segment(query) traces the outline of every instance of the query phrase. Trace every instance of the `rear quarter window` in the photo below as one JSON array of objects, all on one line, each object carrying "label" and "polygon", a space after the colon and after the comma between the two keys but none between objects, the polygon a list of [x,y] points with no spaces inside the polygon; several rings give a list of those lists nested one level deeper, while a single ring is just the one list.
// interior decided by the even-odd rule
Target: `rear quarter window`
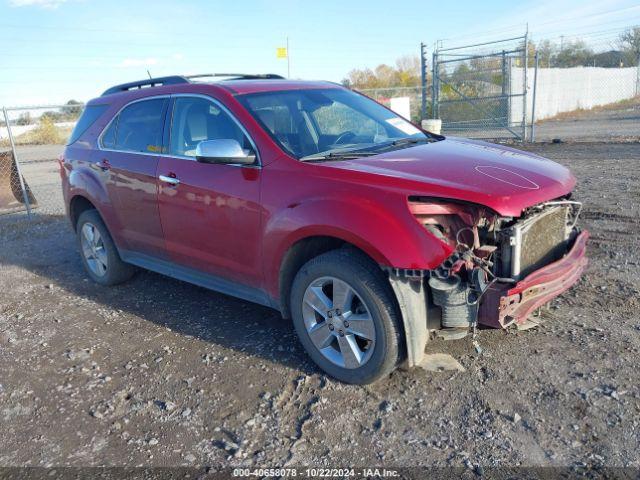
[{"label": "rear quarter window", "polygon": [[70,145],[77,141],[82,134],[108,109],[108,105],[90,105],[85,108],[70,136],[66,145]]},{"label": "rear quarter window", "polygon": [[154,98],[152,99],[135,101],[124,108],[111,122],[109,126],[104,132],[101,139],[101,147],[121,151],[147,153],[162,153],[164,116],[168,102],[167,98]]}]

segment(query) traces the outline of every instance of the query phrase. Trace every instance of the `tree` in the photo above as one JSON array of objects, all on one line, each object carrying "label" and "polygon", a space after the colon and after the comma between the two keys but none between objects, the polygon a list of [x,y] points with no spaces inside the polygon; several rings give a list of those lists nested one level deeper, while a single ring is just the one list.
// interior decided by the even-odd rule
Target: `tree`
[{"label": "tree", "polygon": [[74,118],[80,115],[82,108],[82,103],[76,100],[71,99],[67,102],[64,107],[61,108],[62,113],[67,117]]},{"label": "tree", "polygon": [[637,65],[640,60],[640,27],[634,27],[621,34],[619,38],[620,48],[625,52],[626,60],[625,65]]},{"label": "tree", "polygon": [[367,68],[362,70],[356,69],[350,71],[347,78],[343,79],[342,84],[353,88],[362,89],[387,88],[395,87],[418,86],[421,80],[420,61],[418,56],[403,56],[396,60],[396,65],[394,66],[383,64],[378,65],[374,70]]},{"label": "tree", "polygon": [[538,63],[539,67],[551,68],[553,60],[553,58],[557,52],[557,48],[555,44],[549,40],[543,40],[537,45],[536,49],[538,54]]},{"label": "tree", "polygon": [[594,53],[581,39],[573,42],[569,42],[559,50],[555,58],[554,66],[563,68],[567,68],[579,66],[586,66],[591,65]]},{"label": "tree", "polygon": [[21,113],[16,121],[16,125],[22,125],[20,126],[29,125],[32,123],[31,117],[31,114],[28,112],[23,112],[25,113]]}]

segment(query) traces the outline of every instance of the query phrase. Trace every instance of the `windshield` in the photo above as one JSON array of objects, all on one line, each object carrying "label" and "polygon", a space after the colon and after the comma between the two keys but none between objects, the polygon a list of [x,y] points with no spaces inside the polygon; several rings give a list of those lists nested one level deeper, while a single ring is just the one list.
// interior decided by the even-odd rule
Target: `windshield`
[{"label": "windshield", "polygon": [[406,145],[433,139],[410,123],[369,98],[346,89],[334,88],[322,89],[294,90],[256,93],[243,95],[239,99],[264,128],[281,146],[293,156],[302,160],[336,158],[349,152],[351,156],[371,154],[383,147]]}]

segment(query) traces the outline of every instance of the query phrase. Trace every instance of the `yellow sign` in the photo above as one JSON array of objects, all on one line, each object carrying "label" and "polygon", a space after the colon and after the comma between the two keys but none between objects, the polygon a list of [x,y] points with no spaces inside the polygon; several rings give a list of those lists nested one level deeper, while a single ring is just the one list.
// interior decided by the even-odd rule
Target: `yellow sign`
[{"label": "yellow sign", "polygon": [[287,49],[286,47],[278,47],[277,50],[277,58],[287,58],[288,54]]}]

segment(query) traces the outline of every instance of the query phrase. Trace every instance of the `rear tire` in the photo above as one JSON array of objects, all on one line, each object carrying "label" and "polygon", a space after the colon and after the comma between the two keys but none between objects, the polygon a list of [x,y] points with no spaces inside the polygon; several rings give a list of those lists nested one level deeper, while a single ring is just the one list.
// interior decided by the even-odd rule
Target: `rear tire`
[{"label": "rear tire", "polygon": [[108,286],[119,284],[131,278],[135,272],[135,267],[122,261],[109,232],[97,211],[93,209],[84,211],[80,216],[76,226],[77,240],[83,264],[86,272],[93,281],[101,285]]},{"label": "rear tire", "polygon": [[358,251],[341,249],[325,253],[311,260],[301,267],[294,280],[290,297],[293,322],[300,341],[309,355],[319,367],[332,377],[344,382],[354,384],[369,384],[389,375],[401,361],[404,351],[400,317],[394,295],[387,279],[377,265]]}]

